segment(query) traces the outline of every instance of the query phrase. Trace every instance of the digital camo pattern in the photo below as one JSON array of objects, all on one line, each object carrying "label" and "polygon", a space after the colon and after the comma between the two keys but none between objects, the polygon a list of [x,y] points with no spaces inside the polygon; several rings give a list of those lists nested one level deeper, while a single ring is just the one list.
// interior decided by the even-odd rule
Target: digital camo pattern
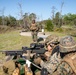
[{"label": "digital camo pattern", "polygon": [[38,32],[38,26],[35,24],[31,24],[30,28],[33,41],[36,42],[37,42],[37,38]]},{"label": "digital camo pattern", "polygon": [[60,47],[60,52],[64,53],[74,51],[76,51],[76,43],[72,36],[67,36],[63,37],[60,41],[60,45],[59,43]]},{"label": "digital camo pattern", "polygon": [[57,69],[53,74],[54,75],[76,75],[76,52],[72,53],[70,53],[64,56],[64,57],[59,65]]},{"label": "digital camo pattern", "polygon": [[71,68],[66,62],[63,62],[58,66],[57,71],[56,71],[51,75],[76,75],[76,74],[74,74],[73,70]]},{"label": "digital camo pattern", "polygon": [[59,41],[59,37],[56,35],[49,35],[45,40],[45,45],[47,45],[53,42],[58,42]]},{"label": "digital camo pattern", "polygon": [[35,24],[31,24],[30,29],[32,31],[38,31],[38,26]]},{"label": "digital camo pattern", "polygon": [[49,73],[52,74],[57,68],[61,61],[60,54],[58,56],[57,53],[55,53],[51,56],[50,56],[48,61],[46,62],[41,62],[40,66],[41,64],[41,67],[46,68]]},{"label": "digital camo pattern", "polygon": [[34,42],[36,41],[37,43],[37,38],[38,32],[34,31],[32,33],[31,31],[32,38]]}]

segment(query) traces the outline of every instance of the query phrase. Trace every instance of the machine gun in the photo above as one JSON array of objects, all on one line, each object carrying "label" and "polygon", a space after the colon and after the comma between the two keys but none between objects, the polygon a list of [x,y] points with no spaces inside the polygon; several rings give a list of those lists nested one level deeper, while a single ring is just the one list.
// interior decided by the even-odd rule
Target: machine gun
[{"label": "machine gun", "polygon": [[25,47],[27,46],[23,47],[22,46],[22,50],[10,50],[0,51],[1,52],[3,53],[7,56],[17,56],[18,55],[22,56],[24,53],[26,57],[29,53],[29,56],[34,53],[39,54],[37,55],[44,54],[46,50],[45,51],[44,44],[42,43],[32,43],[31,42],[30,47]]}]

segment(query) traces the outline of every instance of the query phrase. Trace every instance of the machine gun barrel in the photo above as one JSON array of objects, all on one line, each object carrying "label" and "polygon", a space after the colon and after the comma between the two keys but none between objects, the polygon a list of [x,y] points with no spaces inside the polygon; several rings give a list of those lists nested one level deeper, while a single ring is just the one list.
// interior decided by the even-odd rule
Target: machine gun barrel
[{"label": "machine gun barrel", "polygon": [[5,51],[0,51],[1,52],[7,56],[10,55],[10,56],[17,55],[22,55],[23,54],[23,50],[3,50]]}]

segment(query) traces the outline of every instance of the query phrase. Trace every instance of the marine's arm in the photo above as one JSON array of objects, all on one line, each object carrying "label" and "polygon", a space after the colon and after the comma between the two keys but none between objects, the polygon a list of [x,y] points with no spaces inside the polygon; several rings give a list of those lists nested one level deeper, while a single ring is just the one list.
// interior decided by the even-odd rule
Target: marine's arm
[{"label": "marine's arm", "polygon": [[42,65],[40,66],[46,68],[49,73],[52,74],[56,69],[61,60],[60,57],[57,56],[57,53],[55,53],[49,58],[50,59],[46,62],[41,61],[40,65]]},{"label": "marine's arm", "polygon": [[63,62],[58,66],[57,70],[51,75],[75,75],[72,70],[70,66],[65,62]]}]

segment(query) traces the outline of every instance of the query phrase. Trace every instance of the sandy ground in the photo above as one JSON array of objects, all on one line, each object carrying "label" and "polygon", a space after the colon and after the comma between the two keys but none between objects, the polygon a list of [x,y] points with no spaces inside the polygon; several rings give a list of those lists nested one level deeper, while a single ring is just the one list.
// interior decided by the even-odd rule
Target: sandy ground
[{"label": "sandy ground", "polygon": [[[45,33],[45,35],[41,32],[38,33],[38,38],[40,38],[40,37],[45,39],[45,38],[50,35],[48,33]],[[31,36],[31,32],[20,32],[20,35],[23,36]]]}]

